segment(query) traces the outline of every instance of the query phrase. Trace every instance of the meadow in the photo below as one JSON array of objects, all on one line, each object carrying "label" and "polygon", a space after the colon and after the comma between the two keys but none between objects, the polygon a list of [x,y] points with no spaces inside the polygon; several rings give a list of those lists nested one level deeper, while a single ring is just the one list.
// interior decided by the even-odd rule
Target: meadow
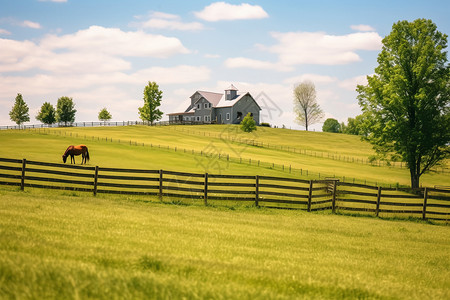
[{"label": "meadow", "polygon": [[9,299],[259,299],[448,299],[450,295],[450,228],[421,222],[355,217],[298,211],[265,209],[250,207],[221,207],[194,205],[170,205],[150,198],[105,196],[94,197],[76,193],[33,189],[23,192],[10,188],[1,188],[0,193],[0,299]]},{"label": "meadow", "polygon": [[[223,206],[210,201],[207,207],[200,201],[181,202],[149,196],[110,195],[36,189],[28,188],[22,191],[15,187],[1,186],[0,191],[0,299],[296,299],[450,299],[450,227],[441,223],[434,224],[416,219],[384,219],[333,214],[328,211],[312,212],[260,208],[250,203]],[[262,128],[255,134],[245,135],[232,126],[169,126],[163,127],[130,126],[126,127],[58,128],[47,130],[16,130],[0,131],[1,157],[60,163],[63,152],[69,144],[88,144],[91,157],[89,166],[121,168],[159,169],[200,173],[259,175],[315,179],[319,173],[389,184],[409,185],[408,170],[395,167],[383,167],[329,158],[311,154],[317,152],[363,159],[373,154],[371,147],[354,136]],[[435,172],[421,177],[423,185],[448,185],[450,174]],[[310,170],[308,175],[272,167],[271,163]],[[250,145],[239,139],[250,139],[270,146]],[[294,153],[289,148],[303,149],[311,152]],[[223,159],[228,155],[239,159]]]},{"label": "meadow", "polygon": [[[69,144],[87,144],[91,154],[90,166],[160,169],[177,171],[218,173],[229,174],[289,176],[305,179],[332,177],[363,183],[406,186],[410,184],[409,171],[405,168],[381,166],[359,163],[374,154],[370,144],[362,141],[356,136],[340,134],[310,132],[260,127],[256,132],[248,134],[240,131],[238,126],[210,125],[197,126],[163,126],[159,127],[137,126],[115,127],[76,127],[21,131],[13,130],[0,132],[0,138],[2,145],[0,156],[4,157],[54,162],[61,162],[61,155]],[[424,186],[447,185],[450,180],[450,173],[445,162],[446,172],[431,172],[421,177],[421,182]],[[256,146],[243,143],[241,139],[256,141]],[[330,159],[334,156],[342,160]],[[213,157],[207,159],[206,154]],[[296,172],[288,172],[290,168]],[[216,159],[220,153],[221,159]],[[226,160],[227,156],[233,159]]]}]

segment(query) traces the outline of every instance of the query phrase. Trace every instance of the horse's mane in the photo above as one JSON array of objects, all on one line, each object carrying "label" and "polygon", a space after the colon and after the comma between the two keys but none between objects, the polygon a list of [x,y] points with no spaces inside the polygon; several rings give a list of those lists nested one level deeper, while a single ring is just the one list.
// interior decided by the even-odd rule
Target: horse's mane
[{"label": "horse's mane", "polygon": [[66,157],[70,154],[68,152],[73,149],[74,146],[72,145],[70,145],[66,150],[64,154],[62,155]]}]

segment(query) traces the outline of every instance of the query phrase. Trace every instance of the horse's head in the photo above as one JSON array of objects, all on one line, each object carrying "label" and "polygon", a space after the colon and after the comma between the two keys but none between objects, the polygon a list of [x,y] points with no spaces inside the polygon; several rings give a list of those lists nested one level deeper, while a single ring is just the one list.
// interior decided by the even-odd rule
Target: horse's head
[{"label": "horse's head", "polygon": [[64,163],[66,163],[67,157],[67,155],[63,155],[62,158]]}]

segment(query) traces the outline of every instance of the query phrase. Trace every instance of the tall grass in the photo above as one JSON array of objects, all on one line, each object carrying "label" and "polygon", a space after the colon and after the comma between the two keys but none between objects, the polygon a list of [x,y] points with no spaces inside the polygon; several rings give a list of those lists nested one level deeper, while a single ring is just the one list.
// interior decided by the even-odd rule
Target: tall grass
[{"label": "tall grass", "polygon": [[151,198],[91,197],[74,193],[33,190],[22,192],[11,189],[0,189],[0,299],[84,299],[88,298],[111,299],[289,299],[302,298],[325,299],[347,298],[390,299],[448,299],[450,295],[449,279],[450,275],[450,227],[400,221],[385,221],[373,218],[356,218],[325,214],[237,207],[233,209],[198,205],[183,206],[162,204]]}]

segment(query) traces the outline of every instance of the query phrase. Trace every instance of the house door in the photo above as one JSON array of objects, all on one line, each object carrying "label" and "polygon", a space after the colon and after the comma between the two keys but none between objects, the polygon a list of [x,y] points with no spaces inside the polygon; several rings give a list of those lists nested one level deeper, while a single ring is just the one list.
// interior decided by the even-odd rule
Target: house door
[{"label": "house door", "polygon": [[222,124],[222,116],[220,113],[218,119],[218,124]]}]

